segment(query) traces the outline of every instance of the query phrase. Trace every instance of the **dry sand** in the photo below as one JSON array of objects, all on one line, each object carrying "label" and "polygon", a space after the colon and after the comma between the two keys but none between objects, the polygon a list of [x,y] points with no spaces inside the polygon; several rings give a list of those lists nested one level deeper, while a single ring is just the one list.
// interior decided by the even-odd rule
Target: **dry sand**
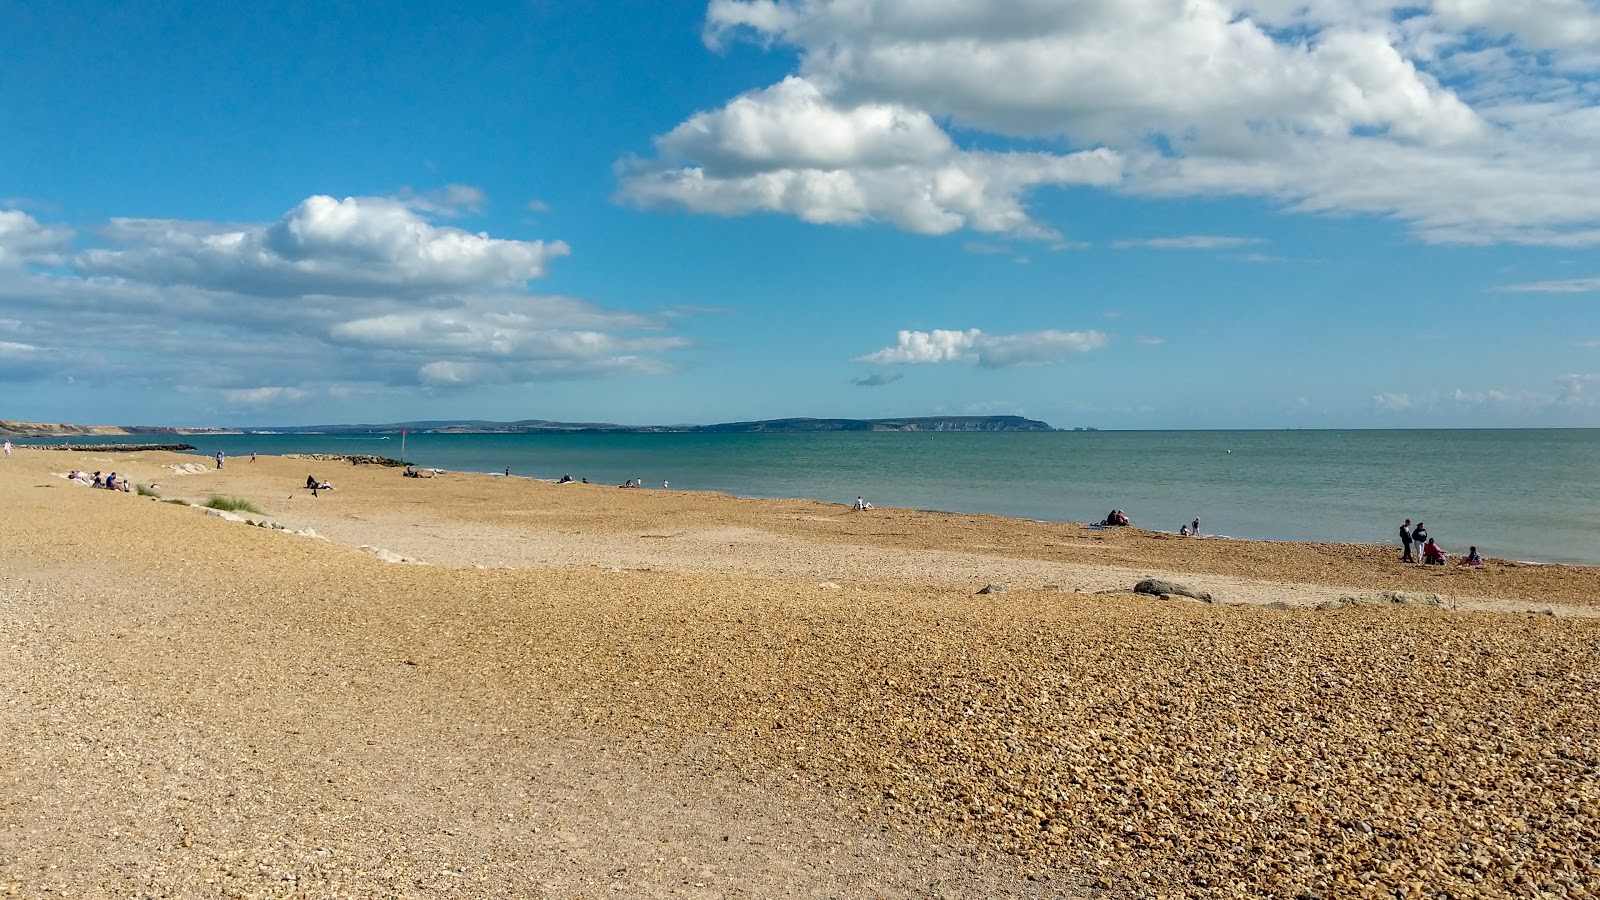
[{"label": "dry sand", "polygon": [[[853,513],[840,506],[461,475],[406,480],[393,470],[269,458],[179,476],[169,466],[205,460],[173,454],[91,454],[25,449],[0,464],[0,677],[9,688],[0,721],[0,894],[31,896],[704,896],[1585,896],[1600,879],[1600,707],[1600,569],[1491,563],[1482,570],[1401,567],[1386,548],[1239,542],[889,509]],[[77,466],[130,473],[170,498],[249,497],[266,521],[327,536],[325,541],[224,521],[191,508],[73,486],[55,475]],[[1216,593],[1217,605],[1101,593],[1158,574]],[[1393,590],[1440,597],[1456,610],[1364,605],[1320,611],[1299,606]],[[339,487],[317,499],[299,487],[310,471]],[[386,564],[363,544],[429,564]]]}]

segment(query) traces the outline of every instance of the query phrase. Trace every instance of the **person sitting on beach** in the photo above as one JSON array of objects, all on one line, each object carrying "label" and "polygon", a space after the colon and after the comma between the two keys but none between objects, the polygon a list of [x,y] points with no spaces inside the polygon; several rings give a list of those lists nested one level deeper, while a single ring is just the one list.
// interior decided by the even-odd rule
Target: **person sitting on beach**
[{"label": "person sitting on beach", "polygon": [[1179,535],[1182,536],[1190,536],[1191,533],[1187,524],[1185,524],[1180,526]]},{"label": "person sitting on beach", "polygon": [[109,490],[117,490],[117,474],[113,471],[105,479],[103,487]]},{"label": "person sitting on beach", "polygon": [[557,484],[563,484],[570,483],[574,480],[570,474],[563,474],[559,480]]},{"label": "person sitting on beach", "polygon": [[1478,567],[1483,565],[1483,559],[1476,546],[1471,546],[1467,555],[1461,559],[1460,565]]},{"label": "person sitting on beach", "polygon": [[1427,565],[1445,565],[1446,561],[1446,554],[1430,537],[1423,547],[1423,562]]},{"label": "person sitting on beach", "polygon": [[124,492],[132,492],[132,487],[130,482],[125,477],[120,484],[120,490]]},{"label": "person sitting on beach", "polygon": [[1102,525],[1107,526],[1128,526],[1130,521],[1127,515],[1119,509],[1113,509],[1108,515]]},{"label": "person sitting on beach", "polygon": [[92,486],[96,488],[104,487],[104,481],[101,472],[97,470],[93,473]]},{"label": "person sitting on beach", "polygon": [[870,502],[865,501],[863,497],[859,496],[852,508],[855,511],[860,511],[869,510],[875,508]]}]

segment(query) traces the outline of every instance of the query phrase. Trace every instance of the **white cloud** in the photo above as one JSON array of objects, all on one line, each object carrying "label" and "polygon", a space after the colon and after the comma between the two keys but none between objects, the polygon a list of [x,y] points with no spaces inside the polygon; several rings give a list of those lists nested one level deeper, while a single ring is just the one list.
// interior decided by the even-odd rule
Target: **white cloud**
[{"label": "white cloud", "polygon": [[1099,331],[1068,332],[1045,330],[1005,335],[991,335],[974,328],[966,330],[898,331],[896,344],[857,358],[855,362],[880,365],[958,363],[971,363],[992,368],[1049,364],[1060,361],[1074,354],[1088,352],[1105,346],[1109,340]]},{"label": "white cloud", "polygon": [[1373,396],[1373,403],[1376,409],[1382,412],[1402,412],[1410,409],[1416,405],[1412,397],[1405,393],[1380,393]]},{"label": "white cloud", "polygon": [[[279,404],[333,396],[328,387],[375,392],[394,386],[508,384],[620,374],[655,374],[675,370],[667,356],[689,344],[669,328],[690,309],[654,314],[608,309],[578,298],[531,293],[527,285],[568,249],[564,243],[502,239],[435,224],[422,211],[482,202],[476,189],[450,188],[428,199],[310,197],[270,225],[122,218],[91,230],[99,245],[73,253],[69,229],[43,226],[21,213],[0,213],[0,252],[31,263],[54,259],[53,267],[0,266],[0,332],[15,340],[0,375],[70,374],[89,383],[200,384],[234,407]],[[34,347],[25,361],[16,347]]]},{"label": "white cloud", "polygon": [[113,220],[107,233],[130,245],[122,249],[95,248],[79,254],[73,264],[85,275],[119,277],[146,283],[175,284],[254,295],[283,297],[310,294],[412,294],[518,285],[543,276],[550,261],[569,252],[564,242],[506,240],[434,225],[401,201],[378,198],[335,198],[311,196],[272,225],[239,229],[210,227],[205,223],[126,219]]},{"label": "white cloud", "polygon": [[72,236],[70,228],[43,226],[31,216],[18,210],[0,210],[0,268],[20,267],[25,264],[34,263],[50,265],[60,262],[61,253],[70,243]]},{"label": "white cloud", "polygon": [[[1132,193],[1172,196],[1244,195],[1270,198],[1302,213],[1368,213],[1409,222],[1429,242],[1600,244],[1600,109],[1590,76],[1600,67],[1600,10],[1584,0],[1439,0],[1423,5],[1373,0],[1114,0],[712,0],[706,15],[706,42],[716,48],[739,38],[795,51],[799,64],[790,78],[693,117],[658,140],[658,160],[623,167],[623,195],[639,203],[719,213],[784,212],[815,222],[887,221],[918,232],[941,233],[959,228],[1042,236],[1053,230],[1023,213],[1027,192],[1050,184],[1090,184]],[[961,205],[939,197],[939,176],[951,172],[980,187]],[[1028,141],[1035,153],[989,152],[986,148]],[[1069,172],[1049,163],[1077,159]]]},{"label": "white cloud", "polygon": [[1119,240],[1112,243],[1112,247],[1116,249],[1144,248],[1149,249],[1211,249],[1234,248],[1265,243],[1265,239],[1246,237],[1210,235],[1190,235],[1186,236],[1128,240]]},{"label": "white cloud", "polygon": [[1600,373],[1570,373],[1555,378],[1550,388],[1462,388],[1419,395],[1397,394],[1379,394],[1374,397],[1374,407],[1381,412],[1434,413],[1467,410],[1493,410],[1501,413],[1522,414],[1536,414],[1559,410],[1600,410]]},{"label": "white cloud", "polygon": [[1507,292],[1543,293],[1556,293],[1560,294],[1600,292],[1600,277],[1530,282],[1503,286],[1499,290]]},{"label": "white cloud", "polygon": [[1119,179],[1122,162],[1116,154],[1102,149],[1064,155],[1026,152],[961,152],[928,114],[891,104],[835,105],[811,82],[793,76],[768,89],[743,95],[719,110],[697,115],[657,140],[659,162],[632,161],[621,166],[623,197],[646,207],[674,206],[724,215],[770,212],[788,213],[812,223],[851,224],[881,220],[918,233],[943,234],[962,228],[1035,237],[1055,235],[1031,219],[1020,201],[1025,190],[1041,185],[1110,184]]},{"label": "white cloud", "polygon": [[869,387],[886,385],[901,380],[904,376],[893,369],[885,368],[864,377],[853,379],[852,383],[858,386]]},{"label": "white cloud", "polygon": [[1150,346],[1158,346],[1163,345],[1167,342],[1163,337],[1151,335],[1144,335],[1135,338],[1135,342],[1141,345]]},{"label": "white cloud", "polygon": [[279,386],[264,386],[247,389],[231,389],[223,392],[224,400],[231,405],[257,407],[262,406],[297,403],[307,397],[307,391],[298,388]]},{"label": "white cloud", "polygon": [[441,189],[418,192],[405,188],[395,198],[409,208],[425,214],[448,217],[452,217],[481,212],[487,204],[487,196],[479,187],[457,184],[450,184]]}]

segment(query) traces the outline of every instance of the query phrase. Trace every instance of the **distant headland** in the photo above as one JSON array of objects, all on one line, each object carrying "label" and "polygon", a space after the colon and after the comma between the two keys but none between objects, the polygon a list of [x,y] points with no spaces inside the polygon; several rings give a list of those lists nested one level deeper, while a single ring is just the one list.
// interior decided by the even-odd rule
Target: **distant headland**
[{"label": "distant headland", "polygon": [[1045,422],[1014,416],[938,416],[871,419],[824,418],[791,418],[703,425],[668,425],[630,426],[607,423],[580,423],[533,420],[502,422],[476,420],[422,421],[395,423],[237,428],[233,429],[142,426],[73,425],[0,420],[0,435],[24,437],[146,435],[269,434],[359,434],[408,432],[415,434],[512,434],[537,433],[625,434],[630,433],[787,433],[834,432],[1045,432],[1057,430]]}]

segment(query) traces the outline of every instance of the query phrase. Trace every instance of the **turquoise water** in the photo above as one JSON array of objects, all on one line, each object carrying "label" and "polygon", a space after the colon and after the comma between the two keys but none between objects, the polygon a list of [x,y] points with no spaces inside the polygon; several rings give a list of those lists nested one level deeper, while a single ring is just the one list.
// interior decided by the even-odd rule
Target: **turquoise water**
[{"label": "turquoise water", "polygon": [[[1261,539],[1393,543],[1401,519],[1426,520],[1431,534],[1453,555],[1475,544],[1487,555],[1537,561],[1600,564],[1600,429],[1554,430],[1302,431],[955,433],[412,435],[405,440],[406,459],[444,469],[555,478],[564,473],[611,485],[640,477],[648,487],[722,491],[745,497],[803,497],[848,504],[859,494],[878,505],[995,514],[1043,520],[1092,521],[1116,506],[1128,512],[1136,526],[1172,531],[1199,515],[1204,533]],[[400,457],[402,439],[394,437],[228,435],[183,437],[206,455],[221,449],[233,457],[294,452],[368,453]]]}]

